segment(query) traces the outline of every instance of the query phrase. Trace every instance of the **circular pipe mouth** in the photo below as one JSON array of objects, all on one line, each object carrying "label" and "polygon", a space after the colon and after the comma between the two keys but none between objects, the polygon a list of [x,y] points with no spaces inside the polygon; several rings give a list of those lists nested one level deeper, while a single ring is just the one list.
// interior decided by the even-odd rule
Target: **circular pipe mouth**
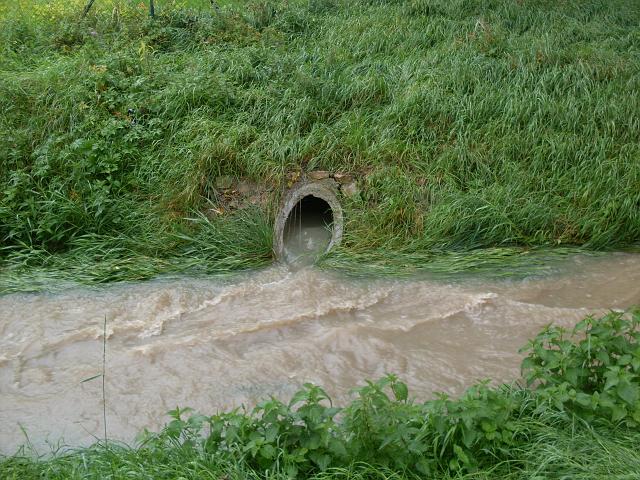
[{"label": "circular pipe mouth", "polygon": [[331,237],[327,246],[323,253],[325,253],[341,243],[343,228],[343,212],[337,197],[337,190],[336,183],[330,179],[320,181],[306,182],[300,182],[287,191],[276,218],[274,229],[274,249],[276,257],[280,260],[285,260],[285,236],[287,226],[294,220],[294,215],[305,215],[305,205],[307,205],[314,214],[323,216],[330,224]]}]

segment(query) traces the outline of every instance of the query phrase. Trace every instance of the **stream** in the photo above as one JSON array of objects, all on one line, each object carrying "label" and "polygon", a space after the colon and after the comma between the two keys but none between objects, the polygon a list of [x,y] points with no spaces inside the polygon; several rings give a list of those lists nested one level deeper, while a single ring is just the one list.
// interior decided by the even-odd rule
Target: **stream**
[{"label": "stream", "polygon": [[456,395],[478,380],[512,381],[519,378],[520,347],[550,321],[569,327],[587,315],[640,304],[640,254],[613,253],[599,256],[575,255],[559,261],[550,275],[520,279],[488,280],[476,276],[444,281],[425,278],[399,279],[352,279],[306,266],[279,265],[229,278],[167,278],[141,283],[117,284],[98,289],[78,288],[59,293],[0,295],[0,453],[11,454],[28,439],[40,455],[59,445],[87,446],[103,435],[102,378],[84,381],[102,373],[103,331],[106,316],[106,366],[105,389],[108,438],[132,443],[142,428],[159,429],[167,420],[167,410],[188,406],[207,414],[254,403],[271,395],[286,399],[306,381],[322,385],[339,405],[348,400],[352,387],[393,372],[409,384],[411,397],[424,400],[439,390]]}]

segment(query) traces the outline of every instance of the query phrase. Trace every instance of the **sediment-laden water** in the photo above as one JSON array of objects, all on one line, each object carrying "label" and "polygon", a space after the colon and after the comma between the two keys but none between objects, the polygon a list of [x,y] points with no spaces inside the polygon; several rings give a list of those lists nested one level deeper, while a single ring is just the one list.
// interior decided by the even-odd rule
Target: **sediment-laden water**
[{"label": "sediment-laden water", "polygon": [[46,441],[77,446],[91,443],[102,434],[102,379],[82,381],[102,372],[103,322],[107,317],[106,369],[106,404],[108,436],[130,442],[142,428],[157,429],[166,421],[165,412],[177,406],[190,406],[205,413],[251,404],[271,394],[286,398],[303,382],[321,383],[338,401],[347,399],[350,389],[367,378],[376,378],[393,371],[406,380],[416,398],[425,398],[437,390],[455,394],[484,377],[506,382],[518,378],[521,355],[516,351],[545,324],[553,322],[569,326],[586,315],[640,304],[640,255],[612,254],[598,257],[575,256],[558,263],[554,274],[529,279],[489,281],[474,277],[455,281],[347,279],[308,267],[297,269],[277,266],[230,280],[202,279],[158,280],[140,284],[112,285],[101,290],[81,289],[55,294],[15,294],[0,296],[0,452],[11,453],[24,442],[23,428],[40,453],[47,450]]}]

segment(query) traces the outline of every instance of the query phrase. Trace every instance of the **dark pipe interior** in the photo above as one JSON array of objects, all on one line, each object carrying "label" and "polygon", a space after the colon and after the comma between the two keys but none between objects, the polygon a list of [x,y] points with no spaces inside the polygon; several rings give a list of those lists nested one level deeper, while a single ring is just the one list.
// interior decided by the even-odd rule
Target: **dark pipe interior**
[{"label": "dark pipe interior", "polygon": [[333,222],[333,213],[328,203],[323,199],[310,195],[308,195],[298,202],[290,212],[285,225],[285,236],[293,230],[297,230],[303,228],[324,226],[330,228]]},{"label": "dark pipe interior", "polygon": [[309,195],[299,201],[290,212],[284,227],[284,242],[286,250],[295,258],[307,255],[320,253],[325,250],[331,239],[331,227],[333,223],[333,213],[328,203],[324,199]]}]

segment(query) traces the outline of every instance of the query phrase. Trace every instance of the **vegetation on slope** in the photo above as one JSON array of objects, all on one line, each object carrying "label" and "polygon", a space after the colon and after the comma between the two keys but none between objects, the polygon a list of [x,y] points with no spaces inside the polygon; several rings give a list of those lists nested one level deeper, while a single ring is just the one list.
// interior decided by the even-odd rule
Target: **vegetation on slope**
[{"label": "vegetation on slope", "polygon": [[5,479],[53,478],[415,478],[636,478],[640,467],[640,455],[637,449],[640,439],[640,310],[627,314],[611,313],[599,319],[588,317],[577,325],[571,334],[554,326],[547,327],[522,350],[528,353],[522,365],[527,387],[507,386],[492,388],[485,382],[471,388],[458,400],[443,395],[421,404],[409,399],[407,386],[392,375],[355,390],[356,398],[345,409],[335,408],[321,387],[308,384],[286,404],[272,397],[249,412],[237,410],[206,417],[180,408],[169,413],[173,418],[159,434],[145,432],[137,449],[108,443],[40,460],[21,455],[0,460],[0,475]]},{"label": "vegetation on slope", "polygon": [[[466,252],[477,248],[575,245],[594,250],[627,246],[640,240],[640,4],[632,0],[584,0],[568,2],[541,0],[332,0],[248,2],[211,9],[208,1],[158,2],[157,18],[149,20],[145,4],[120,0],[98,0],[85,20],[80,19],[83,2],[21,0],[0,5],[0,256],[6,276],[23,267],[45,267],[95,281],[140,278],[197,265],[209,271],[225,271],[264,264],[271,256],[271,221],[279,196],[291,177],[317,168],[354,174],[359,181],[360,194],[343,200],[347,220],[344,245],[328,262],[337,267],[353,258],[372,264],[424,265],[435,252]],[[258,184],[260,199],[234,199],[226,178]]]}]

